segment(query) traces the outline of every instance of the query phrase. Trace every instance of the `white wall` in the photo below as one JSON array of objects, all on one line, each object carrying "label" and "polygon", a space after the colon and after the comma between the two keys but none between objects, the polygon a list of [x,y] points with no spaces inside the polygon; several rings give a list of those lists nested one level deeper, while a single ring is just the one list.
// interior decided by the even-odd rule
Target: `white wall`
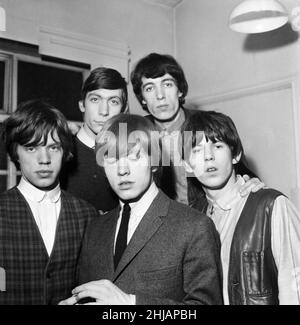
[{"label": "white wall", "polygon": [[[173,10],[170,8],[152,5],[146,2],[139,0],[1,0],[2,6],[6,9],[7,17],[7,31],[0,33],[1,38],[2,37],[35,44],[39,44],[39,40],[40,36],[39,31],[40,26],[44,26],[66,32],[71,35],[78,35],[92,42],[99,40],[101,45],[106,42],[117,48],[129,48],[131,52],[131,66],[140,58],[150,52],[155,51],[166,53],[172,53],[174,48],[173,35]],[[131,92],[130,91],[131,112],[143,113]],[[90,53],[94,50],[95,49],[90,49]]]},{"label": "white wall", "polygon": [[[267,33],[252,35],[239,34],[230,30],[228,26],[228,20],[231,10],[242,0],[186,0],[181,3],[176,10],[176,57],[183,67],[186,73],[190,88],[188,102],[192,106],[218,110],[232,116],[239,130],[252,165],[268,186],[277,188],[290,196],[300,209],[300,148],[299,61],[300,47],[299,35],[287,25],[280,29]],[[289,10],[295,6],[300,6],[300,0],[281,0]]]}]

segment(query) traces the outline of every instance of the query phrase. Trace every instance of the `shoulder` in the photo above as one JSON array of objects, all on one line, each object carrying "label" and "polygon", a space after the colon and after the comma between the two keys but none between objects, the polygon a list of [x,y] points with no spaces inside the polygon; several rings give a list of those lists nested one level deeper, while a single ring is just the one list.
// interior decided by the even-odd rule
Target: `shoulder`
[{"label": "shoulder", "polygon": [[256,192],[252,192],[249,194],[248,201],[253,200],[260,202],[274,201],[277,197],[282,196],[284,196],[284,194],[277,190],[270,188],[266,189],[262,189]]},{"label": "shoulder", "polygon": [[169,217],[172,221],[177,223],[179,227],[187,227],[192,228],[199,227],[203,227],[205,228],[210,227],[214,224],[213,223],[210,218],[203,213],[198,210],[195,209],[184,204],[182,204],[173,200],[170,200]]},{"label": "shoulder", "polygon": [[93,205],[92,205],[86,201],[75,196],[64,190],[61,190],[61,194],[62,202],[63,202],[69,205],[71,209],[75,212],[79,212],[88,211],[93,214],[98,214],[97,210],[95,209]]},{"label": "shoulder", "polygon": [[10,201],[14,201],[14,200],[18,201],[20,196],[20,193],[17,188],[18,187],[14,187],[10,189],[1,193],[0,194],[0,200],[1,202]]}]

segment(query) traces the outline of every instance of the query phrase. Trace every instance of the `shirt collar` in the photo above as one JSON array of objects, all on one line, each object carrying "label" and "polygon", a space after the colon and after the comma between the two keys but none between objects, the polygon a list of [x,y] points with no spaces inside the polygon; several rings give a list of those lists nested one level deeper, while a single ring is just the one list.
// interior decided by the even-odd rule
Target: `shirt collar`
[{"label": "shirt collar", "polygon": [[166,131],[169,133],[171,133],[174,131],[180,131],[183,124],[185,120],[185,116],[184,111],[181,107],[180,110],[177,116],[171,125],[169,125],[166,129],[163,124],[163,123],[160,122],[155,120],[155,124],[159,127],[159,129]]},{"label": "shirt collar", "polygon": [[[146,212],[159,192],[159,191],[155,183],[153,182],[150,186],[149,188],[140,199],[136,202],[130,203],[131,213],[137,215],[143,216]],[[120,200],[121,210],[123,210],[124,203]]]},{"label": "shirt collar", "polygon": [[206,194],[207,199],[209,204],[213,206],[216,206],[225,211],[231,209],[233,204],[234,204],[237,197],[240,197],[240,192],[239,192],[241,188],[245,183],[244,179],[239,175],[237,175],[237,180],[230,188],[229,187],[225,193],[222,193],[222,196],[213,198],[208,195],[210,194]]},{"label": "shirt collar", "polygon": [[51,202],[56,203],[60,198],[61,192],[59,183],[54,189],[53,189],[49,191],[43,191],[37,188],[30,183],[23,177],[22,177],[17,187],[20,191],[26,198],[27,199],[34,202],[41,202],[44,198],[48,197]]},{"label": "shirt collar", "polygon": [[82,126],[76,135],[78,139],[88,147],[92,149],[95,147],[95,139],[91,138],[88,134],[84,128],[83,124]]}]

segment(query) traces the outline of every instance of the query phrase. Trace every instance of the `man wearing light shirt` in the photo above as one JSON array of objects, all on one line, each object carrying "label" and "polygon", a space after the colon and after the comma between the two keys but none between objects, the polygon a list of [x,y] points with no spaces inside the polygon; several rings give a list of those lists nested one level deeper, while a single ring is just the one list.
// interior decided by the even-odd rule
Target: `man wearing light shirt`
[{"label": "man wearing light shirt", "polygon": [[105,173],[111,186],[120,199],[120,205],[106,215],[91,223],[86,233],[79,266],[79,279],[80,285],[73,289],[73,296],[60,303],[68,305],[83,303],[106,305],[173,305],[182,304],[187,305],[222,304],[220,263],[219,254],[219,239],[213,223],[203,214],[171,199],[157,188],[153,179],[154,174],[158,168],[160,160],[160,147],[158,133],[151,122],[142,116],[121,114],[110,119],[104,126],[97,138],[96,155],[97,163],[104,167]]},{"label": "man wearing light shirt", "polygon": [[206,194],[207,204],[202,200],[195,202],[194,207],[206,213],[213,221],[220,235],[221,245],[221,256],[223,271],[223,294],[225,304],[238,305],[275,305],[300,304],[300,281],[299,277],[300,261],[300,217],[299,213],[288,198],[278,191],[273,189],[262,189],[255,193],[251,193],[244,197],[239,196],[240,190],[244,184],[243,178],[236,174],[236,167],[244,154],[242,144],[235,126],[231,119],[224,114],[212,111],[199,112],[187,120],[183,130],[192,134],[186,146],[186,168],[188,172],[194,173],[196,179],[203,188]]},{"label": "man wearing light shirt", "polygon": [[4,290],[0,291],[0,304],[24,304],[28,305],[47,304],[57,304],[60,300],[69,296],[71,290],[76,282],[76,269],[84,233],[88,223],[91,219],[98,216],[98,212],[88,203],[60,190],[58,178],[62,163],[71,158],[72,137],[64,116],[57,109],[44,102],[34,100],[20,104],[17,110],[4,122],[3,135],[4,142],[11,159],[21,171],[22,175],[19,185],[5,192],[0,195],[0,267],[5,271],[5,283]]}]

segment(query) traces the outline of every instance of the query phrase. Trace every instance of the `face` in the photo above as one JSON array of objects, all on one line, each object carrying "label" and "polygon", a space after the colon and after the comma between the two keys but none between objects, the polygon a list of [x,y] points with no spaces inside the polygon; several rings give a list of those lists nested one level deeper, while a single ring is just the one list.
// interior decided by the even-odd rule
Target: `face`
[{"label": "face", "polygon": [[53,134],[54,140],[49,133],[46,145],[28,146],[18,145],[17,149],[18,159],[23,177],[30,183],[36,187],[43,190],[48,190],[52,188],[57,185],[58,178],[62,163],[63,154],[63,150],[56,132]]},{"label": "face", "polygon": [[165,121],[172,120],[176,115],[180,107],[179,104],[179,98],[182,94],[179,90],[176,83],[175,79],[169,74],[165,74],[166,75],[155,79],[142,77],[142,86],[143,104],[146,104],[149,111],[152,116],[156,119],[161,121]]},{"label": "face", "polygon": [[203,137],[202,141],[196,146],[192,150],[189,159],[189,164],[194,174],[202,184],[205,188],[214,190],[221,189],[230,184],[235,182],[234,164],[238,162],[239,158],[233,159],[231,151],[229,146],[225,143],[221,141],[214,143],[210,140],[206,141],[206,137]]},{"label": "face", "polygon": [[84,127],[87,133],[93,138],[101,131],[105,122],[112,117],[120,113],[123,105],[122,100],[122,90],[120,89],[113,90],[105,89],[98,89],[87,93],[86,97],[84,102],[80,101],[79,106],[80,110],[84,113]]},{"label": "face", "polygon": [[145,193],[153,181],[152,172],[150,165],[150,158],[138,142],[130,151],[127,156],[122,157],[117,160],[116,158],[104,157],[104,169],[109,182],[112,188],[121,200],[125,201],[138,199],[140,197]]}]

